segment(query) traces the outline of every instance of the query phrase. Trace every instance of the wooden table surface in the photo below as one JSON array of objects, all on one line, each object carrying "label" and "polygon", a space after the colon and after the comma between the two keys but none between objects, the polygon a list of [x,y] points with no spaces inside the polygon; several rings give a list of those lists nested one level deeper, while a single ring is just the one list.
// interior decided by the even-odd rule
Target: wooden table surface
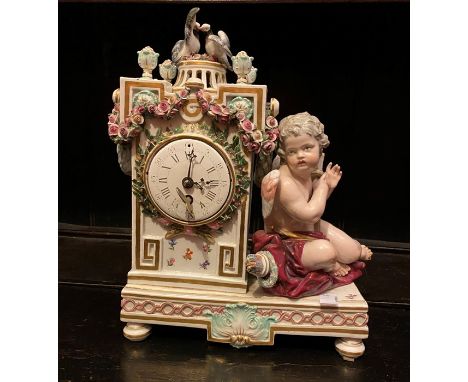
[{"label": "wooden table surface", "polygon": [[333,338],[276,335],[273,347],[252,347],[244,349],[235,349],[229,345],[206,342],[206,330],[165,326],[153,326],[152,334],[144,342],[130,342],[122,336],[123,323],[119,321],[120,301],[120,289],[102,286],[80,286],[61,283],[59,287],[59,381],[217,381],[358,381],[409,381],[409,347],[410,313],[407,306],[392,307],[369,304],[369,323],[370,337],[364,341],[367,352],[353,363],[344,361],[335,350]]}]

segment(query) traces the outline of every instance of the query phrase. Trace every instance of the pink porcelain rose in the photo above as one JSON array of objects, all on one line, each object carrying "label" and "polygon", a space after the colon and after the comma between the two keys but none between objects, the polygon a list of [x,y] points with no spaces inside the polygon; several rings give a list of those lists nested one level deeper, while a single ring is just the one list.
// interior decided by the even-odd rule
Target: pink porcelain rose
[{"label": "pink porcelain rose", "polygon": [[189,93],[185,88],[184,90],[182,90],[178,93],[181,98],[186,99]]},{"label": "pink porcelain rose", "polygon": [[244,112],[239,112],[236,114],[236,118],[241,122],[244,121],[244,120],[246,117]]},{"label": "pink porcelain rose", "polygon": [[275,117],[271,116],[268,116],[266,119],[266,125],[270,128],[276,128],[278,126],[278,122]]},{"label": "pink porcelain rose", "polygon": [[262,148],[265,153],[268,154],[274,151],[276,147],[276,144],[274,142],[270,141],[267,141],[263,143]]},{"label": "pink porcelain rose", "polygon": [[276,141],[279,135],[279,131],[276,127],[275,129],[267,130],[266,133],[268,137],[268,139],[272,141]]},{"label": "pink porcelain rose", "polygon": [[200,105],[201,107],[202,112],[205,113],[208,111],[209,107],[209,106],[208,102],[204,101],[202,101]]},{"label": "pink porcelain rose", "polygon": [[109,123],[108,126],[108,132],[109,136],[114,136],[118,135],[119,127],[117,124],[113,123]]},{"label": "pink porcelain rose", "polygon": [[247,145],[251,140],[249,135],[247,134],[242,134],[241,133],[240,138],[244,146],[248,146]]},{"label": "pink porcelain rose", "polygon": [[252,132],[255,127],[251,121],[247,119],[244,119],[241,123],[241,125],[242,129],[246,132]]},{"label": "pink porcelain rose", "polygon": [[148,112],[151,114],[155,114],[156,110],[156,105],[154,104],[152,104],[148,106]]},{"label": "pink porcelain rose", "polygon": [[158,104],[157,109],[158,114],[161,113],[165,113],[170,109],[170,105],[169,102],[163,100]]},{"label": "pink porcelain rose", "polygon": [[221,106],[216,104],[212,104],[211,106],[210,104],[210,110],[213,114],[218,115],[222,115],[223,113],[222,107]]},{"label": "pink porcelain rose", "polygon": [[248,150],[257,153],[259,153],[261,148],[260,144],[257,142],[249,142],[247,145]]},{"label": "pink porcelain rose", "polygon": [[128,129],[126,127],[122,126],[123,127],[120,127],[119,131],[119,135],[123,138],[127,138],[128,134]]}]

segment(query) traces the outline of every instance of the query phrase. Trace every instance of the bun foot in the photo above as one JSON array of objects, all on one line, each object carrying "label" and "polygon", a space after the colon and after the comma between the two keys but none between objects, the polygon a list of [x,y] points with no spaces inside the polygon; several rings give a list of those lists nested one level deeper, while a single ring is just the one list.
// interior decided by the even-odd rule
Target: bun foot
[{"label": "bun foot", "polygon": [[335,347],[337,351],[342,357],[345,361],[353,361],[360,356],[364,354],[365,347],[361,339],[345,338],[338,338],[335,342]]},{"label": "bun foot", "polygon": [[141,341],[145,339],[150,335],[151,331],[151,325],[136,323],[127,323],[123,330],[123,333],[126,338],[132,341]]}]

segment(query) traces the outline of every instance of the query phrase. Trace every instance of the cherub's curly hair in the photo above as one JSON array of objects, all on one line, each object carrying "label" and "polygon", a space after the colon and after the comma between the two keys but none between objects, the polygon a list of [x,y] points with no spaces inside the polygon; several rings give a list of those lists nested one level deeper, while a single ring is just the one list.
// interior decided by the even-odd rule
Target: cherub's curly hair
[{"label": "cherub's curly hair", "polygon": [[[282,163],[286,163],[285,157],[284,144],[287,137],[291,136],[298,136],[302,134],[307,134],[315,138],[319,144],[320,154],[322,154],[324,148],[328,147],[330,143],[326,134],[324,134],[324,125],[320,122],[318,118],[306,112],[296,114],[287,116],[280,121],[279,125],[280,137],[279,135],[280,144],[278,150],[278,154]],[[315,176],[319,176],[323,173],[319,170]]]},{"label": "cherub's curly hair", "polygon": [[320,146],[320,153],[322,153],[324,148],[328,147],[330,143],[326,134],[324,134],[324,126],[317,117],[311,115],[307,112],[300,113],[288,116],[282,119],[279,124],[280,137],[280,146],[278,150],[278,154],[283,161],[285,157],[284,146],[285,139],[291,135],[296,136],[303,134],[307,134],[315,138],[318,142]]}]

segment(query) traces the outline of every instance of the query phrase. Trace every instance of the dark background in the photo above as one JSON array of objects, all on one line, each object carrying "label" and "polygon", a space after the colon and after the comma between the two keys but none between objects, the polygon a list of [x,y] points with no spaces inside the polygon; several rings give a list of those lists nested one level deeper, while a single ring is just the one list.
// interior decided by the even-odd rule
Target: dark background
[{"label": "dark background", "polygon": [[[201,9],[197,18],[200,23],[209,22],[215,31],[222,29],[228,34],[234,55],[242,49],[255,58],[253,64],[258,68],[257,83],[268,85],[268,98],[275,97],[281,102],[278,120],[289,114],[305,111],[317,116],[324,124],[331,143],[326,152],[326,161],[339,162],[345,175],[328,203],[325,218],[354,237],[386,241],[409,242],[409,2],[378,3],[222,4],[198,4]],[[197,4],[75,3],[59,3],[59,222],[88,226],[131,227],[130,178],[122,173],[118,165],[115,146],[107,135],[107,116],[113,105],[111,98],[113,90],[119,87],[119,76],[138,77],[142,74],[137,62],[137,51],[148,45],[160,54],[159,64],[169,57],[174,42],[182,38],[186,13]],[[258,189],[254,188],[254,203],[251,231],[259,227],[261,222]],[[228,72],[228,82],[235,82],[235,75]],[[155,69],[154,76],[160,78]]]}]

